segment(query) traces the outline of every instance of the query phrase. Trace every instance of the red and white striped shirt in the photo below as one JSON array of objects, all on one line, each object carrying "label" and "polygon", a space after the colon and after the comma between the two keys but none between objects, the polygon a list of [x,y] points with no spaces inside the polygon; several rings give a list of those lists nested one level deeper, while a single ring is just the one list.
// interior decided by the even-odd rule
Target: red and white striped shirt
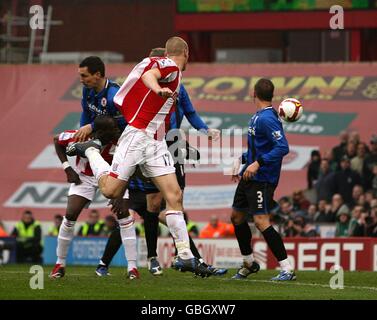
[{"label": "red and white striped shirt", "polygon": [[[174,111],[175,99],[178,95],[181,73],[178,67],[174,61],[165,57],[152,57],[145,59],[137,65],[133,69],[115,96],[114,101],[121,111],[128,124],[134,127],[145,131],[149,135],[158,138],[156,133],[163,129],[162,139],[169,128],[170,117],[172,112]],[[167,99],[161,97],[145,86],[141,78],[143,74],[154,68],[158,68],[161,74],[161,79],[158,80],[160,86],[169,88],[175,94],[171,97]]]},{"label": "red and white striped shirt", "polygon": [[[74,137],[75,133],[79,130],[67,130],[59,134],[58,143],[65,147],[77,141]],[[76,159],[76,167],[78,171],[85,175],[90,176],[94,176],[90,166],[88,159],[77,156]],[[110,164],[112,163],[113,155],[115,150],[116,144],[111,143],[106,145],[106,146],[102,148],[101,154],[105,161]]]}]

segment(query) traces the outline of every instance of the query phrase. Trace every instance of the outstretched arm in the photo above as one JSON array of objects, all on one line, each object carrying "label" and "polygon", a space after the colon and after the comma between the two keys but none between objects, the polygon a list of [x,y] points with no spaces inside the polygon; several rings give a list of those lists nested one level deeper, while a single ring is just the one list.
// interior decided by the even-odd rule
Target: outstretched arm
[{"label": "outstretched arm", "polygon": [[191,125],[197,130],[205,132],[210,138],[217,140],[220,136],[220,131],[216,129],[209,128],[199,115],[192,104],[189,96],[183,85],[181,85],[180,90],[179,99],[179,103],[183,110],[185,116]]},{"label": "outstretched arm", "polygon": [[207,131],[208,127],[198,114],[195,109],[185,88],[183,85],[181,85],[179,95],[179,105],[181,106],[185,116],[191,125],[197,130],[202,130]]}]

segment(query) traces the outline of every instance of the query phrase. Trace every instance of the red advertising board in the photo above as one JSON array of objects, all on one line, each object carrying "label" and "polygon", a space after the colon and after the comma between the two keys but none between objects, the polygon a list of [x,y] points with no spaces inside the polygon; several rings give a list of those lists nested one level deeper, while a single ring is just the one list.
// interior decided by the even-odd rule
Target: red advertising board
[{"label": "red advertising board", "polygon": [[[333,239],[319,238],[285,238],[284,241],[290,261],[295,270],[303,271],[318,270],[329,270],[332,266],[337,265],[341,266],[345,270],[354,271],[358,270],[373,271],[377,271],[377,239],[373,238],[337,238]],[[229,267],[234,268],[239,267],[242,263],[242,259],[236,239],[194,239],[200,253],[205,261],[218,267]],[[262,269],[273,269],[278,268],[278,264],[275,258],[267,246],[266,241],[259,239],[253,240],[254,255],[256,259],[260,264]],[[175,248],[170,238],[160,238],[158,244],[158,253],[160,261],[164,267],[170,266],[171,260],[175,253]],[[143,245],[139,249],[140,255],[143,256]],[[139,259],[140,263],[143,263],[143,259]]]}]

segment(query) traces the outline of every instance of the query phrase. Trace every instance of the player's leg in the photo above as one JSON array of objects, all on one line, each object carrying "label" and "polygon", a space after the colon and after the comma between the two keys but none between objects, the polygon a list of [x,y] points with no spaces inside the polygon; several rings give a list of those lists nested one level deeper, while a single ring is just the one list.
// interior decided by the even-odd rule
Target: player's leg
[{"label": "player's leg", "polygon": [[[110,235],[105,248],[103,255],[100,260],[95,273],[99,276],[105,276],[109,275],[108,269],[111,262],[113,258],[119,249],[122,244],[122,239],[121,230],[118,224],[118,226]],[[129,205],[131,208],[139,202],[138,197],[135,192],[126,190],[124,197],[125,198],[129,197],[130,203]],[[128,209],[128,204],[123,202],[123,204],[118,201],[118,206],[119,204],[118,210],[124,210]],[[129,243],[130,241],[131,251],[131,256],[134,251],[133,242],[133,236],[129,239],[123,239]],[[133,223],[124,233],[133,234],[135,227]],[[134,211],[139,212],[137,209]]]},{"label": "player's leg", "polygon": [[275,187],[267,183],[252,183],[248,196],[254,215],[254,221],[256,226],[263,236],[271,251],[280,264],[281,270],[280,274],[272,279],[273,280],[287,281],[296,279],[296,276],[287,258],[286,250],[281,236],[273,227],[270,222],[270,217],[269,212],[277,205],[273,198]]},{"label": "player's leg", "polygon": [[165,210],[166,223],[176,243],[178,254],[182,259],[190,259],[194,257],[190,249],[188,233],[186,227],[183,214],[182,199],[182,193],[174,173],[173,173],[151,178],[161,193],[166,202],[166,212]]},{"label": "player's leg", "polygon": [[254,221],[256,226],[262,234],[271,251],[275,257],[278,261],[281,268],[279,275],[271,279],[272,280],[282,281],[291,280],[295,280],[296,276],[290,263],[287,257],[287,253],[281,236],[273,227],[270,222],[270,217],[267,213],[262,215],[254,215]]},{"label": "player's leg", "polygon": [[[69,194],[72,193],[72,194],[68,196],[67,208],[66,209],[66,214],[63,219],[59,232],[57,242],[57,250],[56,248],[57,259],[56,264],[50,275],[51,278],[59,278],[65,275],[66,258],[68,253],[69,246],[74,236],[74,228],[78,217],[81,212],[88,204],[93,197],[95,192],[95,188],[93,188],[85,182],[84,178],[80,176],[80,179],[84,180],[81,185],[76,185],[72,184],[70,188]],[[86,194],[86,197],[82,196]]]},{"label": "player's leg", "polygon": [[98,276],[105,276],[109,275],[108,269],[111,262],[113,258],[119,249],[122,244],[122,240],[120,232],[120,228],[118,227],[112,231],[109,237],[103,254],[95,271]]},{"label": "player's leg", "polygon": [[241,267],[233,278],[236,279],[244,279],[249,275],[253,273],[257,273],[260,269],[259,264],[255,261],[252,247],[251,243],[252,239],[252,234],[249,226],[247,220],[247,214],[245,213],[249,211],[249,204],[246,191],[249,187],[248,183],[245,180],[241,179],[238,185],[235,193],[232,207],[233,207],[231,218],[231,220],[234,226],[236,236],[243,259],[243,263]]},{"label": "player's leg", "polygon": [[174,268],[181,271],[191,271],[203,277],[212,275],[211,271],[204,267],[194,256],[190,248],[190,243],[185,220],[184,221],[182,202],[182,193],[177,182],[176,176],[172,173],[161,176],[157,176],[152,179],[154,183],[160,190],[166,202],[166,208],[165,215],[166,223],[173,238],[178,252],[178,257],[174,262]]},{"label": "player's leg", "polygon": [[157,246],[158,234],[159,216],[161,205],[163,198],[161,193],[157,191],[158,192],[148,193],[146,195],[146,203],[147,205],[144,217],[144,221],[145,235],[147,244],[148,256],[147,254],[148,262],[148,268],[150,272],[154,275],[162,275],[163,272],[161,267],[157,258]]},{"label": "player's leg", "polygon": [[139,278],[139,274],[137,268],[137,246],[135,224],[133,215],[130,214],[129,196],[128,189],[123,197],[114,200],[112,203],[113,206],[112,211],[116,213],[118,220],[121,240],[123,244],[124,248],[125,256],[128,263],[128,278],[133,279]]}]

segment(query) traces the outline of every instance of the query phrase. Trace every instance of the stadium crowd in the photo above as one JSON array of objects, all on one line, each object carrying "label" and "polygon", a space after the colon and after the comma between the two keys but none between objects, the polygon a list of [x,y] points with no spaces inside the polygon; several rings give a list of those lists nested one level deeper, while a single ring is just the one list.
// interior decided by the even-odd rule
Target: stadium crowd
[{"label": "stadium crowd", "polygon": [[335,237],[364,236],[377,237],[377,135],[373,135],[368,144],[360,140],[358,132],[354,131],[349,133],[343,131],[340,135],[340,143],[329,151],[322,154],[318,150],[313,150],[307,169],[307,190],[300,190],[294,191],[291,197],[282,197],[279,201],[278,209],[273,212],[272,219],[279,227],[284,236],[295,237],[306,237],[319,236],[318,226],[325,223],[336,224]]}]

